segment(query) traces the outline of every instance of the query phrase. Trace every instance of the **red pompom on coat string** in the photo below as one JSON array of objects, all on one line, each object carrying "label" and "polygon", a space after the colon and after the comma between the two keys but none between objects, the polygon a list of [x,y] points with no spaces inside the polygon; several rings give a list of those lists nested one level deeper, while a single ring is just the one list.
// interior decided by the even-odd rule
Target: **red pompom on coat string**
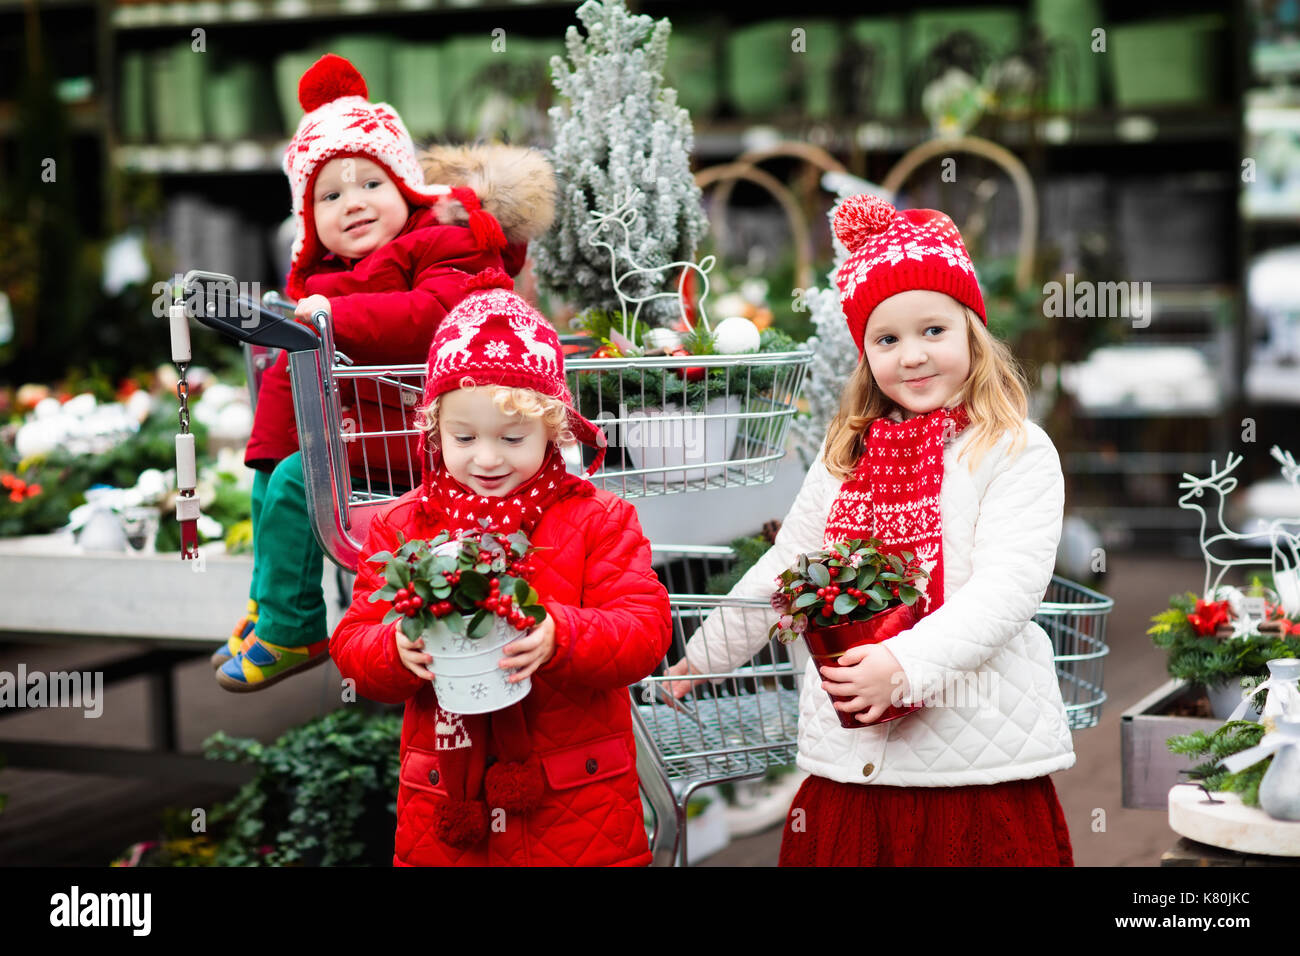
[{"label": "red pompom on coat string", "polygon": [[862,194],[845,199],[840,205],[833,220],[834,233],[851,254],[859,251],[873,235],[883,232],[888,228],[896,213],[895,206],[880,198],[869,194]]},{"label": "red pompom on coat string", "polygon": [[477,246],[481,249],[490,250],[503,249],[508,244],[502,228],[495,216],[481,208],[479,197],[469,186],[456,186],[451,189],[452,196],[460,202],[468,216],[468,224]]},{"label": "red pompom on coat string", "polygon": [[325,54],[302,75],[299,86],[299,103],[307,114],[336,99],[347,96],[368,97],[368,89],[363,77],[347,59],[333,54]]}]

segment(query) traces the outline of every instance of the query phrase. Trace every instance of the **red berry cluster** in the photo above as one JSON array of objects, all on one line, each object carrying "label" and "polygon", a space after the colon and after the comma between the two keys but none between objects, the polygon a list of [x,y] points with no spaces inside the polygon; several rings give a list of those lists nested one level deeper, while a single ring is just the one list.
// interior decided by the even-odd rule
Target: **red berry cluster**
[{"label": "red berry cluster", "polygon": [[424,606],[424,601],[413,589],[404,587],[399,589],[396,593],[393,606],[398,612],[410,617],[415,616]]},{"label": "red berry cluster", "polygon": [[[423,600],[412,588],[401,588],[396,593],[393,606],[399,612],[408,617],[413,617],[426,606]],[[442,617],[448,614],[453,610],[452,602],[444,600],[428,605],[428,609],[437,617]]]},{"label": "red berry cluster", "polygon": [[532,627],[536,624],[536,620],[531,616],[524,615],[520,609],[514,606],[514,598],[510,595],[501,596],[499,592],[499,582],[496,578],[490,582],[488,597],[482,601],[476,602],[478,607],[488,610],[500,617],[506,617],[509,623],[518,630],[525,630]]}]

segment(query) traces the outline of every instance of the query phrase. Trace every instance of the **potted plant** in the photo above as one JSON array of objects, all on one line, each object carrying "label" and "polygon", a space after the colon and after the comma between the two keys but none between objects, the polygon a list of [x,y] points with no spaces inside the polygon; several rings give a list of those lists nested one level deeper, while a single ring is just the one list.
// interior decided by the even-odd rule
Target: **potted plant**
[{"label": "potted plant", "polygon": [[507,535],[484,532],[455,536],[445,531],[431,539],[404,540],[396,553],[380,552],[368,559],[384,565],[385,586],[372,594],[369,601],[393,601],[393,606],[382,619],[385,624],[401,621],[402,633],[409,639],[423,638],[425,651],[433,656],[434,687],[443,709],[460,714],[479,714],[499,710],[525,697],[532,681],[508,682],[509,673],[497,667],[502,648],[547,617],[538,595],[525,578],[532,570],[528,559],[533,547],[522,531]]},{"label": "potted plant", "polygon": [[[768,634],[787,642],[803,637],[817,666],[834,665],[839,656],[852,647],[882,642],[910,628],[918,620],[913,609],[920,594],[915,583],[927,575],[912,552],[888,553],[877,538],[839,542],[828,549],[800,555],[796,564],[778,576],[771,607],[781,615]],[[897,719],[919,709],[919,705],[889,707],[876,723]],[[842,728],[864,727],[851,713],[837,712]],[[834,701],[850,699],[829,694]]]},{"label": "potted plant", "polygon": [[[780,429],[771,412],[794,402],[788,381],[803,362],[784,362],[777,356],[797,352],[800,346],[786,333],[770,328],[760,332],[748,319],[734,316],[710,331],[701,322],[683,332],[630,323],[630,337],[620,334],[618,314],[592,310],[579,318],[583,328],[601,345],[589,359],[571,363],[571,385],[580,409],[594,421],[604,422],[611,445],[624,449],[626,469],[645,473],[647,481],[659,484],[714,478],[725,472],[743,437],[743,459],[769,452]],[[771,362],[758,357],[771,354]]]},{"label": "potted plant", "polygon": [[1215,716],[1225,720],[1241,699],[1241,679],[1261,677],[1266,671],[1268,660],[1300,656],[1300,624],[1288,617],[1272,592],[1255,579],[1245,593],[1229,586],[1216,589],[1207,600],[1192,593],[1171,596],[1169,608],[1153,617],[1148,633],[1155,645],[1169,652],[1167,664],[1170,676],[1205,686]]}]

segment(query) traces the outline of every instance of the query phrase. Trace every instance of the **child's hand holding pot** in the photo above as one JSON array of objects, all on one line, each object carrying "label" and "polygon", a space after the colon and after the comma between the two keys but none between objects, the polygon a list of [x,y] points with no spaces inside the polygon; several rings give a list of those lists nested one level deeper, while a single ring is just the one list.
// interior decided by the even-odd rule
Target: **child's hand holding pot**
[{"label": "child's hand holding pot", "polygon": [[825,666],[818,669],[823,679],[822,688],[830,694],[853,698],[846,701],[836,701],[833,705],[837,710],[848,713],[857,713],[857,719],[864,724],[874,723],[894,702],[893,696],[897,687],[900,700],[911,691],[905,674],[894,656],[883,643],[853,647],[841,654],[839,666]]},{"label": "child's hand holding pot", "polygon": [[431,662],[432,656],[423,651],[423,638],[418,638],[414,641],[407,639],[402,632],[400,622],[393,627],[395,642],[397,646],[400,660],[405,667],[419,678],[431,681],[436,677],[425,665]]},{"label": "child's hand holding pot", "polygon": [[511,642],[504,647],[503,651],[507,656],[500,661],[499,666],[503,669],[518,670],[506,679],[512,683],[517,683],[527,678],[551,657],[555,650],[555,639],[554,620],[552,615],[547,614],[546,618],[526,635]]}]

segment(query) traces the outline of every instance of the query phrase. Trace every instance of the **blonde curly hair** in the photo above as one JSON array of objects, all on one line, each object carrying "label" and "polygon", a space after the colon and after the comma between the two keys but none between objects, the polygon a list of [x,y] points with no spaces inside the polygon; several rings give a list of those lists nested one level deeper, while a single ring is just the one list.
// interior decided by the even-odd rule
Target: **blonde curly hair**
[{"label": "blonde curly hair", "polygon": [[[568,416],[569,406],[563,401],[543,394],[533,389],[495,385],[479,386],[468,376],[460,380],[459,388],[488,388],[492,390],[492,402],[501,413],[508,416],[519,415],[527,419],[539,419],[545,427],[548,439],[561,448],[576,443],[577,439],[570,428]],[[440,396],[435,396],[431,402],[416,409],[415,426],[423,436],[427,448],[439,449],[439,420]]]}]

